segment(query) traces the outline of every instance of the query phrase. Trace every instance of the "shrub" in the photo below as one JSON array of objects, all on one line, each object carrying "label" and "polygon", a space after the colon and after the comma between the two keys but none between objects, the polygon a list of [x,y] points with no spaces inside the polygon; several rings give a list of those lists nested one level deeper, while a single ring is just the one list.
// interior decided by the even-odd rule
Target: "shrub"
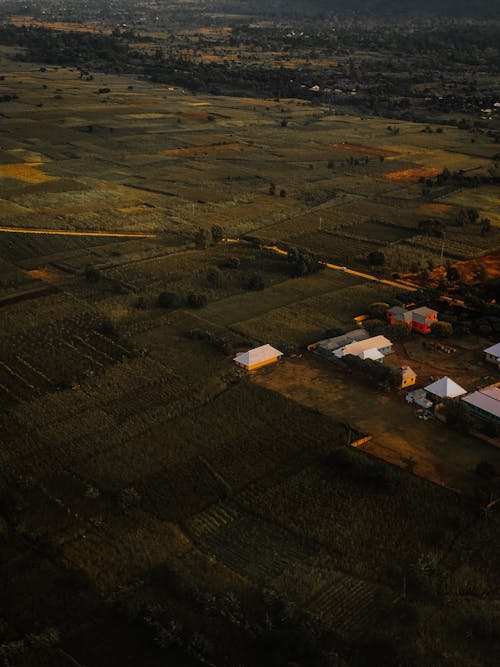
[{"label": "shrub", "polygon": [[201,308],[207,305],[207,298],[205,295],[198,293],[190,293],[187,297],[187,305],[192,308]]},{"label": "shrub", "polygon": [[254,291],[262,291],[265,287],[265,283],[262,277],[258,274],[253,274],[249,279],[247,285],[247,289]]},{"label": "shrub", "polygon": [[431,333],[439,337],[444,338],[451,336],[453,333],[453,327],[450,322],[440,321],[435,321],[431,326]]},{"label": "shrub", "polygon": [[216,267],[212,267],[208,269],[206,276],[207,281],[212,287],[219,288],[223,285],[224,279],[223,273]]},{"label": "shrub", "polygon": [[240,259],[237,257],[233,257],[226,259],[219,262],[219,266],[220,268],[231,269],[238,269],[240,266]]},{"label": "shrub", "polygon": [[102,279],[103,277],[102,273],[92,265],[87,265],[84,272],[85,278],[88,282],[96,282]]},{"label": "shrub", "polygon": [[223,237],[223,230],[221,226],[219,225],[212,225],[211,230],[212,241],[215,243],[222,241]]},{"label": "shrub", "polygon": [[158,297],[158,305],[163,308],[175,308],[181,305],[181,300],[177,294],[172,292],[161,292]]},{"label": "shrub", "polygon": [[375,266],[383,266],[385,263],[385,256],[383,252],[379,251],[372,251],[367,255],[367,259],[369,263]]},{"label": "shrub", "polygon": [[368,313],[371,318],[375,319],[384,320],[386,317],[386,313],[389,308],[389,304],[384,302],[372,302],[367,308]]},{"label": "shrub", "polygon": [[476,465],[475,471],[476,475],[481,478],[485,480],[490,480],[496,476],[496,471],[494,466],[490,463],[486,461],[483,461]]}]

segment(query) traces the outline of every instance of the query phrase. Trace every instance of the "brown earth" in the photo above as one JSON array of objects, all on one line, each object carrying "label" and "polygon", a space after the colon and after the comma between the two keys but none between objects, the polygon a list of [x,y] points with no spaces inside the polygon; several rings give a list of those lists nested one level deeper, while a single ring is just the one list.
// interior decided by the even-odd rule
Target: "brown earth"
[{"label": "brown earth", "polygon": [[409,169],[387,173],[380,176],[381,179],[392,181],[411,183],[416,182],[421,178],[433,178],[442,172],[442,169],[433,167],[417,167]]}]

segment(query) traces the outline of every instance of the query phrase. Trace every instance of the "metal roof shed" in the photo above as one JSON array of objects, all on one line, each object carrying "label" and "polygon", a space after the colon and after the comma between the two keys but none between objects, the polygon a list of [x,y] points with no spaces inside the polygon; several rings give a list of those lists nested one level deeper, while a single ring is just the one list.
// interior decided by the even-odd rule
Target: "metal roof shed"
[{"label": "metal roof shed", "polygon": [[281,356],[283,356],[283,353],[270,345],[267,344],[250,350],[235,357],[234,362],[238,365],[250,371],[278,361]]}]

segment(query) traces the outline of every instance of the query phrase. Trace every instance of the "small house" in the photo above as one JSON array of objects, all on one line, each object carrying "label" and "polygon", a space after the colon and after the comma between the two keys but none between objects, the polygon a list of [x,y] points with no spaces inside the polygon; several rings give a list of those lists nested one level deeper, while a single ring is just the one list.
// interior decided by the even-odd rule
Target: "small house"
[{"label": "small house", "polygon": [[421,333],[430,333],[432,324],[437,321],[437,311],[431,309],[426,307],[422,307],[410,311],[412,315],[412,327]]},{"label": "small house", "polygon": [[411,325],[412,321],[411,311],[399,306],[395,306],[387,310],[386,315],[391,325],[399,323],[406,323]]},{"label": "small house", "polygon": [[409,387],[414,385],[416,381],[416,374],[411,367],[407,366],[402,366],[399,370],[401,382],[401,388]]},{"label": "small house", "polygon": [[486,361],[495,364],[500,369],[500,343],[498,343],[492,346],[491,346],[484,350],[485,357]]},{"label": "small house", "polygon": [[409,310],[399,306],[395,306],[386,310],[386,316],[391,325],[405,323],[411,325],[412,328],[421,333],[425,334],[430,333],[432,324],[437,321],[438,312],[427,307],[422,307]]},{"label": "small house", "polygon": [[468,393],[462,387],[448,377],[446,376],[442,378],[424,388],[430,398],[436,402],[439,402],[445,399],[453,399]]},{"label": "small house", "polygon": [[241,367],[246,369],[248,372],[277,362],[283,354],[283,353],[270,345],[266,344],[256,348],[252,349],[247,352],[238,355],[234,358],[234,362]]}]

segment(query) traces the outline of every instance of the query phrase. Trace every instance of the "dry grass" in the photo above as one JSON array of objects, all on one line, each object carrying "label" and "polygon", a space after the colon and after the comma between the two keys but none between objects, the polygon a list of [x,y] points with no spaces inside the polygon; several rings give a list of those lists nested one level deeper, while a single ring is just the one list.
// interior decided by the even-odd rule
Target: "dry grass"
[{"label": "dry grass", "polygon": [[342,142],[340,143],[329,144],[329,147],[335,150],[351,153],[385,157],[395,157],[401,155],[398,152],[386,149],[373,147],[360,144]]},{"label": "dry grass", "polygon": [[431,167],[417,167],[408,169],[392,172],[381,175],[380,178],[394,182],[415,183],[421,178],[431,178],[435,177],[442,172],[442,169]]},{"label": "dry grass", "polygon": [[0,177],[19,180],[31,184],[43,183],[57,178],[43,173],[39,168],[44,164],[41,162],[27,162],[29,163],[6,164],[0,165]]}]

